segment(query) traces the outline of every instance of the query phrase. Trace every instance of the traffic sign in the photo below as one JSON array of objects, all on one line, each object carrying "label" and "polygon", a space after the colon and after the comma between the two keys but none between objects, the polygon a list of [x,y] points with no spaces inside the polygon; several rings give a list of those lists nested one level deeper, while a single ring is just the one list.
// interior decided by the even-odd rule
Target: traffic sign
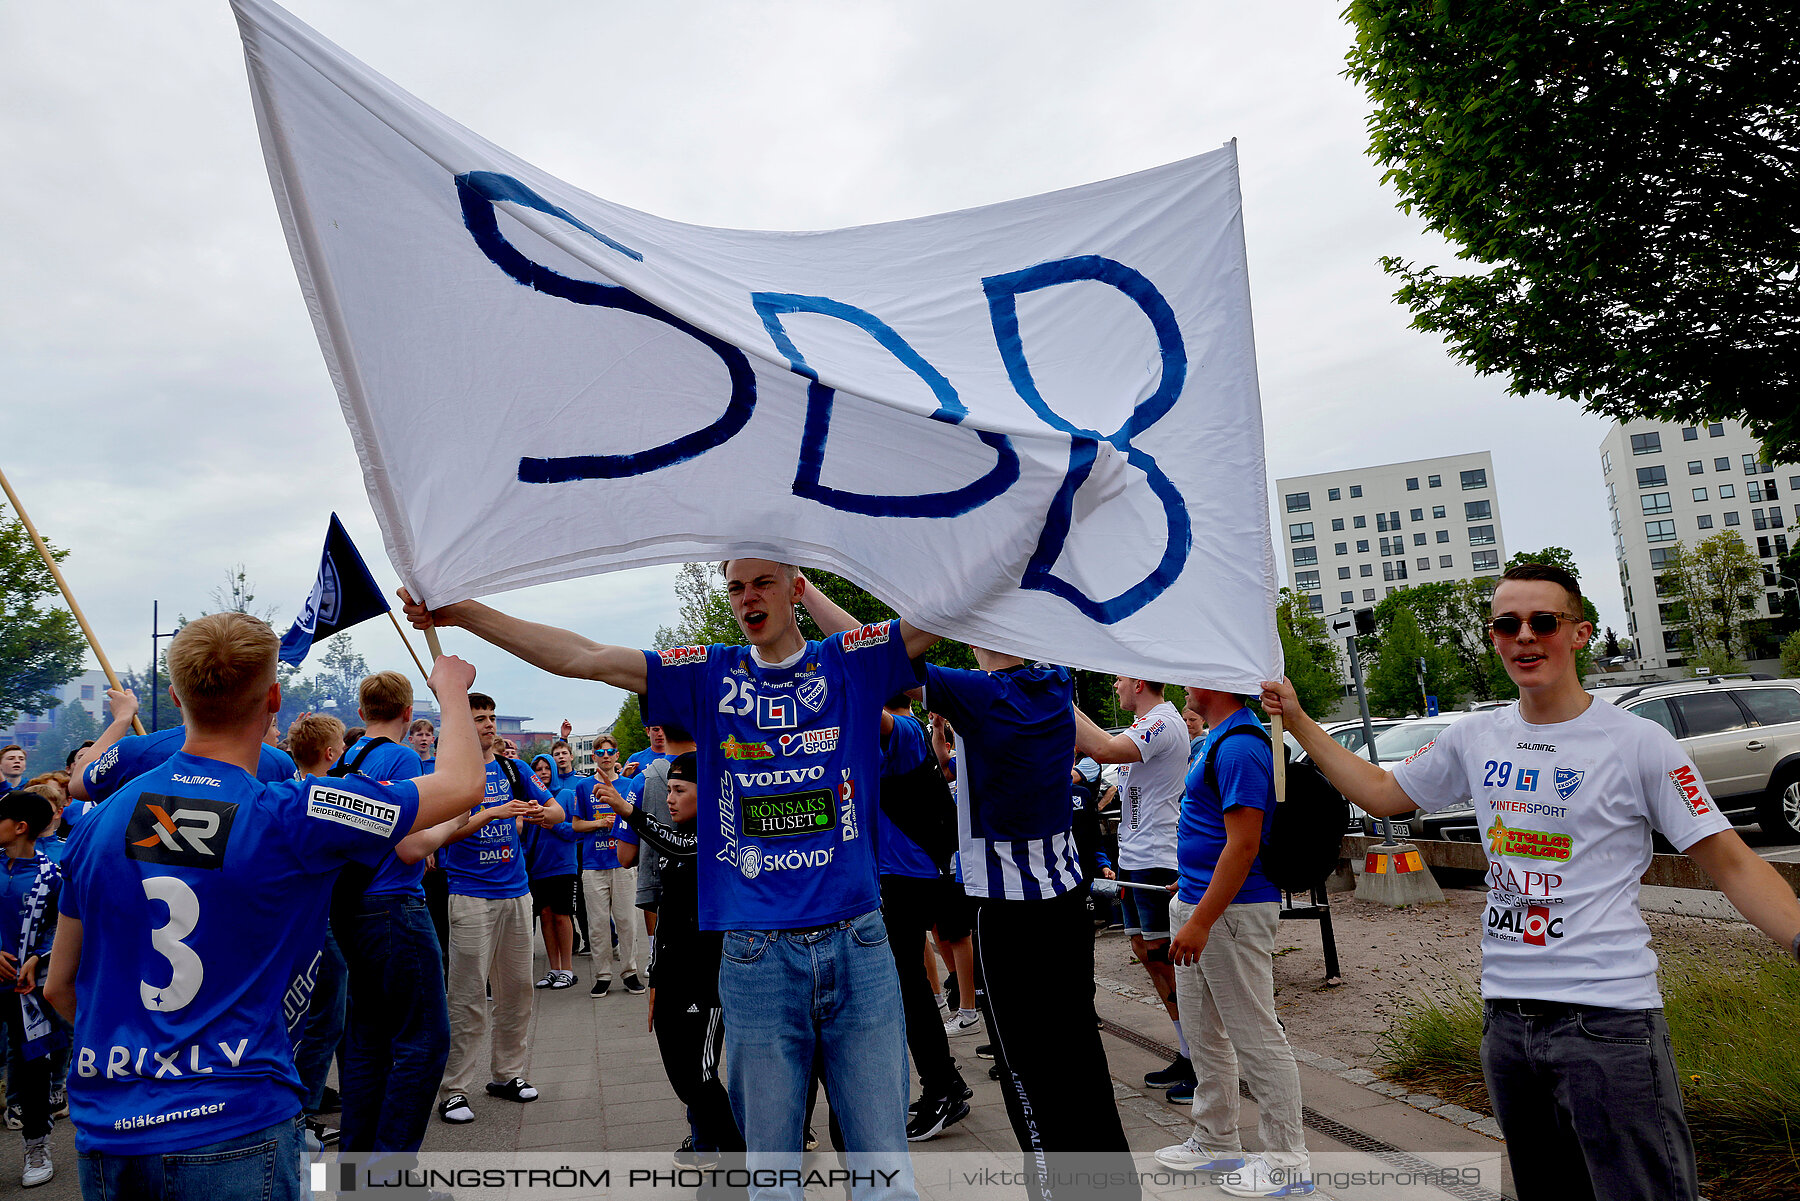
[{"label": "traffic sign", "polygon": [[1353,610],[1343,610],[1328,617],[1329,629],[1334,637],[1345,637],[1351,634],[1355,625],[1355,615]]}]

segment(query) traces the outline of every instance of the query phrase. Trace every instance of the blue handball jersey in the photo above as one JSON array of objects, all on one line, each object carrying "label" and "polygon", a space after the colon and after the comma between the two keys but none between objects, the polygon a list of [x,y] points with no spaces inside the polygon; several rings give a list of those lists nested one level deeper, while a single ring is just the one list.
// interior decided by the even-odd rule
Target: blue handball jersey
[{"label": "blue handball jersey", "polygon": [[186,1150],[259,1130],[298,1114],[303,1099],[293,1056],[316,978],[332,883],[347,859],[373,865],[410,829],[417,817],[418,793],[413,783],[382,784],[354,777],[261,783],[236,766],[179,753],[133,781],[81,822],[66,847],[61,912],[83,923],[69,1094],[80,1149],[125,1155]]},{"label": "blue handball jersey", "polygon": [[[386,782],[415,779],[425,774],[423,764],[415,749],[405,744],[386,743],[371,750],[359,761],[357,756],[372,739],[365,737],[344,752],[343,762],[359,762],[358,774],[369,779]],[[410,895],[423,898],[424,860],[408,865],[391,852],[376,869],[365,895]]]},{"label": "blue handball jersey", "polygon": [[[878,869],[880,874],[934,880],[940,874],[929,855],[890,820],[885,809],[876,803],[876,819],[878,827]],[[896,715],[883,756],[883,776],[888,777],[903,775],[914,770],[928,759],[935,763],[935,754],[921,723],[912,716]]]},{"label": "blue handball jersey", "polygon": [[873,831],[881,769],[880,712],[887,697],[919,684],[896,621],[873,624],[811,644],[781,665],[761,664],[748,646],[685,647],[646,652],[648,721],[676,723],[693,732],[697,746],[700,803],[698,863],[699,919],[703,930],[808,928],[837,922],[875,909],[880,905]]},{"label": "blue handball jersey", "polygon": [[[517,819],[501,818],[489,822],[471,834],[442,848],[438,860],[446,871],[449,893],[487,899],[509,899],[529,895],[529,882]],[[471,813],[514,799],[503,768],[496,759],[487,763],[484,800]],[[541,804],[553,800],[527,767],[516,765],[530,795]]]},{"label": "blue handball jersey", "polygon": [[[622,821],[616,820],[609,829],[581,836],[579,853],[581,870],[610,870],[619,868],[618,848],[621,844],[638,845],[639,839],[635,832]],[[613,815],[613,809],[594,799],[594,777],[582,777],[574,789],[575,810],[572,815],[587,820],[599,820],[605,815]],[[613,782],[616,791],[636,805],[642,793],[643,779],[641,775],[629,779],[617,778]]]},{"label": "blue handball jersey", "polygon": [[[123,737],[84,768],[83,777],[91,803],[102,802],[139,775],[161,765],[182,748],[186,737],[185,726],[177,726],[150,734]],[[270,783],[289,780],[296,774],[297,768],[290,755],[265,743],[260,750],[256,780]]]}]

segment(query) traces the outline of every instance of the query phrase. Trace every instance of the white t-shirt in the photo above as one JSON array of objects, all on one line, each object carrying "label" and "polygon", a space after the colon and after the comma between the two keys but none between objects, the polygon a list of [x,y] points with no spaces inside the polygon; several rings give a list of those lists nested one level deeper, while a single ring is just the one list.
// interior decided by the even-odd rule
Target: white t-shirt
[{"label": "white t-shirt", "polygon": [[1541,1000],[1628,1009],[1660,1008],[1655,956],[1637,903],[1640,879],[1651,863],[1653,827],[1682,851],[1703,838],[1731,827],[1707,792],[1691,760],[1662,726],[1596,700],[1579,716],[1562,724],[1530,725],[1513,706],[1462,718],[1394,769],[1405,795],[1429,812],[1471,799],[1486,843],[1490,887],[1484,921],[1482,990],[1484,998]]},{"label": "white t-shirt", "polygon": [[1119,778],[1121,817],[1118,833],[1120,867],[1127,870],[1158,868],[1177,869],[1177,832],[1187,769],[1188,733],[1179,713],[1171,703],[1164,701],[1137,719],[1127,732],[1137,743],[1142,762],[1123,764]]}]

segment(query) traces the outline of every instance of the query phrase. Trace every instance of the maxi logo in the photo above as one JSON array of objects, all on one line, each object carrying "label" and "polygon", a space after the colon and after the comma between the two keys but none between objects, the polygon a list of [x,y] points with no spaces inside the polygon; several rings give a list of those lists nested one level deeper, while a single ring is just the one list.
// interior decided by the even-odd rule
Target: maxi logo
[{"label": "maxi logo", "polygon": [[[1076,255],[981,279],[997,349],[1015,391],[1042,421],[1070,437],[1069,464],[1018,586],[1054,594],[1096,621],[1109,624],[1128,618],[1167,590],[1184,568],[1192,548],[1191,522],[1181,494],[1153,457],[1131,442],[1168,413],[1183,394],[1188,372],[1187,355],[1174,309],[1148,278],[1130,267],[1099,255]],[[556,484],[588,479],[626,478],[674,466],[728,442],[747,426],[757,403],[756,375],[744,351],[638,296],[627,288],[567,277],[524,256],[501,233],[496,212],[504,202],[566,222],[626,257],[642,262],[644,256],[581,221],[511,175],[474,170],[454,178],[464,226],[487,259],[519,284],[572,303],[628,312],[651,318],[693,338],[722,359],[731,381],[724,413],[711,423],[651,449],[623,455],[578,455],[520,459],[517,478],[524,483]],[[1080,426],[1052,410],[1039,391],[1025,352],[1017,311],[1018,296],[1083,282],[1114,287],[1145,314],[1157,341],[1160,378],[1156,387],[1111,434]],[[807,410],[792,490],[795,495],[844,512],[881,517],[953,518],[972,511],[1010,489],[1021,477],[1019,456],[1006,435],[976,429],[975,437],[996,455],[989,472],[957,490],[913,495],[860,493],[824,485],[821,477],[837,390],[824,384],[786,329],[783,316],[800,312],[839,320],[863,332],[930,389],[937,406],[928,418],[959,427],[968,413],[952,382],[874,313],[832,298],[776,292],[753,292],[748,301],[793,372],[809,380]],[[1159,563],[1144,579],[1109,599],[1095,599],[1053,572],[1073,523],[1076,494],[1092,472],[1103,442],[1141,471],[1165,512],[1166,545]]]},{"label": "maxi logo", "polygon": [[1533,792],[1537,790],[1539,775],[1539,769],[1522,767],[1517,770],[1515,777],[1515,790]]},{"label": "maxi logo", "polygon": [[746,838],[771,839],[828,832],[835,824],[832,805],[833,795],[829,788],[804,792],[767,796],[745,797],[741,803],[742,835]]},{"label": "maxi logo", "polygon": [[1692,768],[1685,764],[1667,773],[1668,777],[1675,786],[1679,795],[1693,817],[1709,816],[1713,812]]}]

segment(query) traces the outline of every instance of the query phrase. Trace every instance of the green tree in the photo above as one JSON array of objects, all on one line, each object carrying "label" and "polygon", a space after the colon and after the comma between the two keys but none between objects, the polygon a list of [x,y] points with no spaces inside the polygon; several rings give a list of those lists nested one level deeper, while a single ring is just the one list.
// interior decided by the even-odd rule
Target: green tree
[{"label": "green tree", "polygon": [[104,727],[80,703],[71,701],[58,705],[52,717],[50,730],[40,734],[36,745],[28,754],[28,775],[63,770],[69,754],[84,742],[98,738]]},{"label": "green tree", "polygon": [[1782,676],[1788,678],[1800,677],[1800,631],[1796,631],[1782,643],[1780,659]]},{"label": "green tree", "polygon": [[716,564],[695,562],[680,565],[675,582],[678,616],[675,626],[658,628],[653,644],[659,649],[691,645],[739,645],[745,640],[732,612]]},{"label": "green tree", "polygon": [[361,723],[357,715],[360,682],[372,673],[363,657],[355,651],[354,645],[347,634],[337,634],[325,642],[325,651],[311,680],[314,708],[318,710],[330,708],[333,715],[350,727]]},{"label": "green tree", "polygon": [[1313,714],[1330,713],[1342,699],[1345,680],[1338,654],[1322,617],[1311,611],[1306,595],[1283,587],[1278,595],[1277,622],[1287,677],[1293,685],[1303,710]]},{"label": "green tree", "polygon": [[1462,670],[1454,651],[1425,637],[1411,609],[1401,605],[1394,609],[1382,634],[1380,649],[1365,681],[1372,710],[1383,716],[1424,713],[1424,702],[1418,677],[1419,659],[1426,660],[1424,693],[1438,697],[1440,710],[1454,709],[1466,691]]},{"label": "green tree", "polygon": [[1755,621],[1756,604],[1761,594],[1762,565],[1737,532],[1727,530],[1711,536],[1690,549],[1678,541],[1671,550],[1661,574],[1661,590],[1672,599],[1671,620],[1682,622],[1683,650],[1698,664],[1718,672],[1743,670],[1740,658],[1747,650],[1748,625]]},{"label": "green tree", "polygon": [[1399,589],[1375,606],[1378,636],[1370,649],[1373,656],[1379,656],[1383,635],[1401,609],[1409,611],[1425,639],[1450,651],[1460,668],[1460,678],[1477,700],[1506,699],[1517,696],[1486,633],[1493,582],[1487,578],[1427,583]]},{"label": "green tree", "polygon": [[1769,461],[1800,461],[1800,406],[1794,403],[1800,296],[1793,283],[1800,261],[1800,26],[1790,6],[1683,0],[1622,4],[1520,4],[1507,0],[1352,0],[1346,12],[1357,34],[1345,73],[1369,92],[1371,152],[1400,194],[1400,206],[1452,243],[1472,267],[1462,274],[1384,257],[1416,328],[1443,336],[1456,356],[1482,373],[1506,375],[1513,394],[1549,393],[1611,418],[1703,422],[1736,418],[1761,439]]},{"label": "green tree", "polygon": [[[51,572],[32,543],[22,523],[0,504],[0,727],[11,726],[22,713],[46,713],[58,704],[58,689],[81,673],[86,643],[72,614],[65,608]],[[68,552],[51,547],[52,555],[61,562]]]},{"label": "green tree", "polygon": [[610,732],[618,744],[621,764],[631,755],[649,746],[648,737],[643,726],[639,698],[636,694],[629,694],[619,709]]}]

